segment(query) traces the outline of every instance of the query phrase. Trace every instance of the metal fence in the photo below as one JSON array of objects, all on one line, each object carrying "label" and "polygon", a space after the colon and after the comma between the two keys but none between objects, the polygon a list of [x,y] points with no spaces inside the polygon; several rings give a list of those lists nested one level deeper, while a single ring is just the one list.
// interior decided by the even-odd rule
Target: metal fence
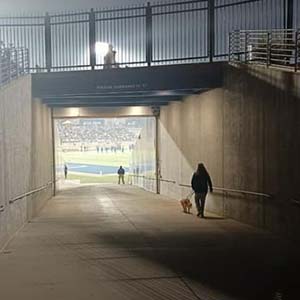
[{"label": "metal fence", "polygon": [[11,45],[10,46],[6,46],[2,43],[0,47],[0,87],[6,84],[12,80],[29,73],[29,54],[28,49],[22,48],[16,48]]},{"label": "metal fence", "polygon": [[278,66],[288,68],[292,68],[296,71],[298,71],[300,66],[299,54],[300,48],[300,30],[280,30],[260,31],[256,30],[254,31],[235,31],[230,34],[229,60],[233,62],[237,62],[261,64],[268,66]]},{"label": "metal fence", "polygon": [[296,28],[300,28],[300,1],[298,0],[292,0],[294,1],[293,12],[293,27]]},{"label": "metal fence", "polygon": [[30,57],[30,70],[56,71],[102,69],[105,65],[104,57],[109,43],[113,45],[116,56],[116,63],[111,67],[128,67],[186,63],[195,63],[228,59],[228,36],[230,31],[237,30],[292,28],[300,25],[299,11],[300,5],[296,0],[186,0],[179,2],[163,2],[113,9],[106,9],[54,14],[6,17],[0,17],[0,40],[8,44],[12,43],[18,47],[23,46],[29,49]]},{"label": "metal fence", "polygon": [[224,0],[216,0],[216,25],[215,48],[215,57],[225,58],[228,54],[228,37],[229,33],[235,30],[260,30],[273,29],[286,28],[286,8],[285,10],[286,0],[267,0],[245,1],[231,1],[231,2]]}]

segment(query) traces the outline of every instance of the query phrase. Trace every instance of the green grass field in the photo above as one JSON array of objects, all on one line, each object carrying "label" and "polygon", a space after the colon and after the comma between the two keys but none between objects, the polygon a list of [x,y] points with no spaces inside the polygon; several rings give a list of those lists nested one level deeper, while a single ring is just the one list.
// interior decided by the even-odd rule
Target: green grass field
[{"label": "green grass field", "polygon": [[[98,153],[95,151],[91,152],[65,152],[61,155],[63,155],[63,160],[67,163],[73,163],[86,164],[97,165],[118,167],[121,165],[124,167],[129,167],[129,161],[131,153],[127,152],[121,153],[122,152],[114,153]],[[86,184],[87,183],[118,183],[118,177],[116,174],[99,176],[99,175],[74,172],[69,171],[68,180],[80,180],[80,183]],[[125,183],[128,180],[127,175],[125,178]]]},{"label": "green grass field", "polygon": [[[106,175],[102,176],[94,175],[83,174],[73,173],[70,172],[68,176],[68,180],[80,180],[80,183],[84,184],[91,183],[118,183],[118,176],[116,175]],[[125,176],[125,183],[129,182],[128,181],[128,176]]]},{"label": "green grass field", "polygon": [[98,153],[95,151],[91,152],[64,152],[63,154],[63,158],[66,163],[79,163],[96,165],[111,166],[115,166],[117,167],[121,165],[124,167],[128,167],[129,165],[129,160],[131,153],[129,152],[119,153],[121,152],[115,153]]}]

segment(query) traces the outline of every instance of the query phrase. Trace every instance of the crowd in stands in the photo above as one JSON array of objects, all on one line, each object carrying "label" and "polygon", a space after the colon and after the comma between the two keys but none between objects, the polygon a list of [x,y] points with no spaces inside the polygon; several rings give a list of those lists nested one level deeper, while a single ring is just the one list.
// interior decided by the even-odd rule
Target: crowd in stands
[{"label": "crowd in stands", "polygon": [[58,131],[60,140],[63,148],[71,148],[74,150],[83,151],[87,151],[91,150],[99,152],[112,152],[123,151],[126,149],[132,150],[134,144],[140,132],[141,128],[133,126],[128,126],[125,124],[112,124],[108,125],[100,122],[98,123],[88,122],[86,123],[82,122],[62,121],[58,121]]}]

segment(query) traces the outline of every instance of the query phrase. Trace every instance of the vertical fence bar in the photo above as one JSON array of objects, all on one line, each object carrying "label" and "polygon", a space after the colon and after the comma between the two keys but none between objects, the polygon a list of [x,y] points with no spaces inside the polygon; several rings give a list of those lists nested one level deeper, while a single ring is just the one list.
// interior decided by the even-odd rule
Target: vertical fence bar
[{"label": "vertical fence bar", "polygon": [[267,32],[267,60],[266,62],[268,68],[271,64],[272,47],[272,34],[269,30],[269,32]]},{"label": "vertical fence bar", "polygon": [[208,19],[207,17],[208,22],[207,26],[208,32],[207,30],[208,36],[207,38],[208,42],[208,51],[207,51],[209,59],[209,62],[213,62],[214,55],[215,51],[215,0],[209,0],[207,1],[208,7]]},{"label": "vertical fence bar", "polygon": [[295,72],[297,72],[298,68],[298,64],[299,52],[299,29],[295,31]]},{"label": "vertical fence bar", "polygon": [[245,63],[248,63],[248,44],[249,36],[249,32],[245,32],[245,46],[244,44],[245,48],[244,50],[245,52]]},{"label": "vertical fence bar", "polygon": [[287,22],[286,27],[287,29],[291,29],[293,28],[294,14],[294,0],[287,0],[287,7],[286,12],[287,16],[286,17],[286,24]]},{"label": "vertical fence bar", "polygon": [[8,81],[11,81],[12,77],[11,66],[11,59],[12,61],[11,56],[11,50],[9,50],[7,54],[8,66]]},{"label": "vertical fence bar", "polygon": [[26,71],[29,75],[30,71],[30,62],[29,49],[26,49],[26,59],[25,57],[26,63]]},{"label": "vertical fence bar", "polygon": [[232,40],[231,42],[232,38],[232,32],[229,33],[228,48],[228,56],[229,54],[228,58],[229,62],[231,62],[231,58],[232,48],[231,49],[232,45]]},{"label": "vertical fence bar", "polygon": [[96,43],[96,32],[95,17],[95,13],[93,9],[91,9],[89,16],[89,39],[90,57],[90,63],[92,70],[94,70],[96,65],[96,47],[95,49]]},{"label": "vertical fence bar", "polygon": [[15,68],[16,78],[19,77],[20,73],[19,65],[20,61],[20,59],[19,54],[20,54],[19,50],[15,48],[14,50],[15,56]]},{"label": "vertical fence bar", "polygon": [[153,36],[152,32],[153,32],[152,12],[152,8],[150,2],[147,3],[146,12],[146,60],[148,67],[150,67],[153,59]]},{"label": "vertical fence bar", "polygon": [[51,39],[51,18],[49,14],[50,13],[46,13],[45,20],[45,50],[46,66],[47,72],[50,72],[52,67],[52,55],[51,50],[52,52]]}]

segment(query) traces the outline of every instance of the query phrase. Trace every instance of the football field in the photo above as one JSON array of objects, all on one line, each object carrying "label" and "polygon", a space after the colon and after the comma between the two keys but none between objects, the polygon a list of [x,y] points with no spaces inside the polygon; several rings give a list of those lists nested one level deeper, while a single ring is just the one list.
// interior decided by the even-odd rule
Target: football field
[{"label": "football field", "polygon": [[124,168],[129,166],[129,161],[131,154],[132,153],[128,151],[124,152],[110,153],[112,152],[104,153],[98,153],[95,151],[91,151],[87,152],[64,152],[63,154],[63,158],[66,163],[75,163],[94,165],[108,166],[115,167],[119,167],[121,164]]},{"label": "football field", "polygon": [[131,152],[103,153],[98,153],[95,151],[88,152],[63,152],[63,161],[67,164],[68,168],[68,180],[78,180],[82,183],[117,183],[118,179],[117,172],[118,168],[122,165],[125,170],[128,174],[129,161]]}]

